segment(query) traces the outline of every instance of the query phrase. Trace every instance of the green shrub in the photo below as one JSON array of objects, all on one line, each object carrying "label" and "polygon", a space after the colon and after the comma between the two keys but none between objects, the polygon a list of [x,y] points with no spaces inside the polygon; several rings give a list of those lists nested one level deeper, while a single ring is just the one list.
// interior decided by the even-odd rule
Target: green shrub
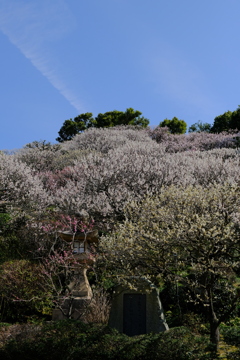
[{"label": "green shrub", "polygon": [[1,360],[21,359],[28,360],[32,359],[37,360],[58,360],[62,359],[67,360],[90,360],[100,359],[108,360],[112,359],[121,360],[183,360],[207,359],[205,351],[207,345],[205,337],[195,336],[187,328],[175,328],[164,333],[154,334],[149,334],[132,337],[121,334],[105,325],[97,325],[85,324],[79,321],[69,320],[47,323],[40,327],[25,325],[23,335],[19,333],[9,337],[10,339],[0,349],[0,356]]},{"label": "green shrub", "polygon": [[227,327],[223,327],[221,332],[222,332],[224,339],[224,341],[228,344],[239,346],[240,349],[240,326],[233,327],[229,327],[225,326]]},{"label": "green shrub", "polygon": [[44,282],[41,276],[38,265],[28,260],[13,260],[4,262],[0,267],[0,315],[1,321],[14,322],[25,322],[30,318],[38,316],[43,317],[49,315],[51,311],[51,304],[44,286]]}]

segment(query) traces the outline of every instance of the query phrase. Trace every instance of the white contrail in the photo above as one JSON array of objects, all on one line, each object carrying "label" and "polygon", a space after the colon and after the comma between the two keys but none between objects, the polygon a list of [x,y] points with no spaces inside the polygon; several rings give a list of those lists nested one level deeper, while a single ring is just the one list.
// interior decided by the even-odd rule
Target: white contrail
[{"label": "white contrail", "polygon": [[47,79],[64,97],[67,101],[81,113],[84,109],[83,105],[79,99],[69,88],[61,78],[56,69],[56,59],[53,59],[47,49],[49,41],[53,45],[55,40],[59,39],[64,35],[74,29],[76,21],[66,4],[64,0],[45,0],[37,1],[33,0],[29,1],[25,0],[0,0],[0,30],[8,37],[9,41],[15,45],[22,53]]}]

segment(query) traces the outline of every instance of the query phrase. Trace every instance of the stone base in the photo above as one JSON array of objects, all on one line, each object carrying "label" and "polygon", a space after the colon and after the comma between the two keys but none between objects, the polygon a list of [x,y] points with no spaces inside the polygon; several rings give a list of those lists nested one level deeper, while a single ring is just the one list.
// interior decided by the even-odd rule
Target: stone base
[{"label": "stone base", "polygon": [[[66,291],[65,298],[66,299],[62,298],[61,309],[53,309],[52,319],[53,321],[58,320],[68,319],[70,318],[75,320],[80,319],[85,309],[87,304],[91,301],[93,295],[87,276],[87,268],[83,266],[76,266],[74,269],[74,276],[71,282],[68,286],[68,294]],[[61,301],[61,298],[58,300]]]},{"label": "stone base", "polygon": [[68,286],[69,291],[70,291],[72,296],[76,298],[91,298],[92,296],[92,292],[87,276],[87,268],[81,267],[74,269],[74,278],[70,284]]},{"label": "stone base", "polygon": [[86,298],[82,298],[66,299],[62,307],[62,310],[58,309],[54,309],[52,315],[52,320],[55,321],[67,319],[70,319],[79,320],[85,309],[86,305],[90,303],[91,302],[91,298],[87,297]]}]

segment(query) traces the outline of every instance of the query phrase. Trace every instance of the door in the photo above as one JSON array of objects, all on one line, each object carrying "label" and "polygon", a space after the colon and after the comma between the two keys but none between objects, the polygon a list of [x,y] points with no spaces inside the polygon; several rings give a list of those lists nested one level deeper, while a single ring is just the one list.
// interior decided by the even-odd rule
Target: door
[{"label": "door", "polygon": [[144,334],[146,333],[146,294],[124,294],[123,301],[123,333],[129,336]]}]

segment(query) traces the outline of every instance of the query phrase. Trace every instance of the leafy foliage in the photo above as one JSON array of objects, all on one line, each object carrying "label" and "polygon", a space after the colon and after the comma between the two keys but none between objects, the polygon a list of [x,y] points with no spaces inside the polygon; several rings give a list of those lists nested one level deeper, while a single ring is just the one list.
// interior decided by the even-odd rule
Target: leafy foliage
[{"label": "leafy foliage", "polygon": [[74,118],[73,120],[71,119],[65,121],[59,132],[59,136],[56,140],[59,142],[70,140],[76,135],[87,129],[92,127],[99,128],[112,127],[122,125],[134,125],[138,126],[145,127],[149,124],[149,120],[141,116],[141,112],[132,108],[128,108],[125,112],[115,110],[107,112],[103,114],[99,113],[95,119],[92,113],[88,113],[82,114]]},{"label": "leafy foliage", "polygon": [[211,132],[215,133],[219,133],[225,131],[229,131],[227,130],[232,129],[230,123],[231,122],[232,112],[230,111],[228,111],[223,114],[216,117],[215,116],[213,127],[212,125]]},{"label": "leafy foliage", "polygon": [[191,125],[188,130],[190,132],[188,133],[197,132],[205,132],[209,133],[211,130],[211,124],[207,123],[203,123],[199,120],[198,122]]},{"label": "leafy foliage", "polygon": [[26,329],[26,335],[18,341],[14,338],[4,344],[0,351],[1,359],[16,358],[33,359],[56,359],[63,358],[67,360],[82,359],[106,359],[151,360],[185,360],[204,359],[204,351],[207,345],[206,338],[195,336],[185,328],[177,328],[161,334],[151,334],[138,336],[131,338],[105,326],[87,325],[80,322],[72,321],[63,321],[46,325],[37,331],[33,329],[31,334],[31,328]]},{"label": "leafy foliage", "polygon": [[0,268],[0,279],[1,319],[7,321],[26,321],[28,317],[32,317],[34,315],[42,315],[50,314],[51,309],[48,307],[51,305],[48,299],[48,293],[45,288],[43,279],[40,274],[38,265],[26,260],[15,260],[3,263]]},{"label": "leafy foliage", "polygon": [[212,125],[211,132],[215,133],[219,133],[225,131],[227,131],[240,130],[240,106],[238,106],[238,107],[234,112],[228,111],[223,114],[216,117],[215,116],[213,127]]},{"label": "leafy foliage", "polygon": [[236,327],[230,326],[226,327],[223,327],[223,331],[222,329],[224,340],[228,343],[236,346],[240,346],[240,326],[234,326]]},{"label": "leafy foliage", "polygon": [[183,134],[185,133],[187,129],[187,125],[185,121],[184,120],[180,120],[176,117],[173,117],[172,120],[166,119],[164,121],[160,122],[159,126],[162,127],[168,127],[171,134]]}]

